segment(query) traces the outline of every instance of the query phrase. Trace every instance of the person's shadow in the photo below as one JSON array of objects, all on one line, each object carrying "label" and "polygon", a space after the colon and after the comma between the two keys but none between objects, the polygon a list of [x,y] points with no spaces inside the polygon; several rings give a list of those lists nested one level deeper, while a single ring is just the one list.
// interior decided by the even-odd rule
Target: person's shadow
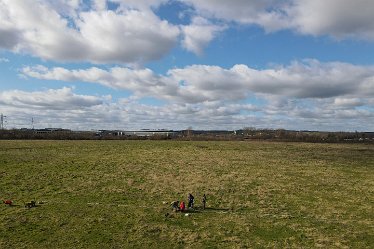
[{"label": "person's shadow", "polygon": [[23,205],[17,204],[10,204],[12,205],[7,204],[6,206],[10,208],[22,207],[21,206]]},{"label": "person's shadow", "polygon": [[196,212],[213,211],[211,212],[216,211],[230,211],[230,209],[228,208],[211,207],[205,207],[205,210],[203,207],[199,206],[195,207],[197,208],[191,209],[194,210]]},{"label": "person's shadow", "polygon": [[203,210],[197,207],[194,208],[189,208],[184,211],[184,213],[199,213]]},{"label": "person's shadow", "polygon": [[230,211],[230,209],[228,208],[219,208],[207,207],[204,209],[202,210],[211,211]]}]

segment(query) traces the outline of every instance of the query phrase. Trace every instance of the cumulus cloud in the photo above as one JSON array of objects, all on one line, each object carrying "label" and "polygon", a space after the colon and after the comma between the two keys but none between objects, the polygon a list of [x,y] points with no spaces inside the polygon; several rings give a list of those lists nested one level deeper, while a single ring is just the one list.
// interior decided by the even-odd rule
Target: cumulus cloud
[{"label": "cumulus cloud", "polygon": [[[194,65],[183,68],[173,68],[163,75],[157,74],[149,69],[133,69],[121,67],[114,67],[108,70],[95,67],[79,70],[71,70],[63,68],[49,68],[42,66],[26,67],[21,71],[25,76],[39,79],[95,83],[119,90],[127,90],[133,94],[130,98],[91,107],[95,113],[101,113],[105,111],[105,118],[112,120],[119,118],[127,124],[136,124],[136,128],[168,128],[178,129],[190,126],[203,129],[222,128],[229,129],[247,126],[296,129],[327,130],[370,130],[369,124],[374,123],[374,103],[372,99],[374,92],[374,67],[337,62],[324,63],[314,60],[307,60],[287,65],[260,70],[251,68],[245,65],[236,65],[228,69],[217,66],[199,65]],[[141,104],[142,96],[165,100],[161,106],[153,106]],[[88,112],[87,116],[93,115]]]},{"label": "cumulus cloud", "polygon": [[0,49],[10,50],[19,53],[26,53],[44,59],[56,61],[81,61],[101,64],[106,63],[141,64],[159,59],[166,55],[179,41],[185,49],[199,55],[203,54],[203,49],[227,27],[233,22],[245,25],[257,25],[264,28],[268,32],[287,29],[293,30],[302,34],[318,36],[327,35],[340,39],[348,38],[374,40],[374,20],[372,16],[374,9],[374,1],[366,0],[333,0],[329,1],[319,0],[287,0],[283,1],[269,0],[256,0],[252,1],[240,0],[208,0],[204,1],[190,0],[181,1],[194,9],[193,16],[189,25],[174,25],[156,15],[155,9],[172,0],[154,0],[150,1],[140,0],[110,0],[118,7],[108,10],[108,0],[94,0],[90,1],[72,0],[63,1],[59,0],[0,0]]},{"label": "cumulus cloud", "polygon": [[163,99],[191,103],[198,103],[208,101],[245,99],[251,94],[267,94],[295,98],[326,98],[337,97],[346,98],[372,96],[374,92],[374,66],[361,66],[338,62],[322,63],[315,60],[306,60],[302,62],[295,62],[290,65],[260,70],[254,69],[244,65],[236,65],[229,69],[222,68],[218,66],[194,65],[183,68],[175,68],[168,71],[166,75],[159,75],[148,69],[140,69],[136,70],[120,67],[115,67],[108,70],[99,69],[95,67],[83,70],[70,70],[58,67],[50,69],[40,66],[23,68],[22,73],[26,76],[48,80],[77,81],[96,83],[117,89],[129,90],[140,96],[150,96]]},{"label": "cumulus cloud", "polygon": [[[134,8],[143,9],[147,10],[151,8],[156,8],[162,4],[167,2],[171,0],[109,0],[112,2],[116,3],[120,5],[120,8],[129,8],[127,7]],[[102,1],[104,0],[100,0]]]},{"label": "cumulus cloud", "polygon": [[179,33],[179,29],[170,25],[165,21],[161,21],[158,17],[148,12],[142,12],[135,10],[128,10],[119,15],[112,11],[98,12],[88,12],[80,14],[81,20],[77,22],[81,34],[85,41],[87,41],[93,49],[97,48],[94,54],[95,58],[91,59],[95,61],[116,61],[131,62],[155,60],[160,58],[164,55],[174,46]]},{"label": "cumulus cloud", "polygon": [[48,7],[53,9],[63,16],[68,17],[76,17],[77,15],[77,11],[79,11],[80,7],[81,6],[83,1],[81,0],[45,0],[45,3]]},{"label": "cumulus cloud", "polygon": [[114,100],[106,96],[81,95],[74,93],[74,89],[65,87],[60,89],[49,89],[41,91],[31,92],[12,90],[0,93],[0,109],[5,107],[7,118],[7,128],[18,128],[31,126],[31,116],[34,120],[35,128],[54,127],[61,127],[79,130],[98,129],[121,129],[134,130],[143,128],[154,129],[184,129],[191,126],[195,129],[237,129],[249,126],[261,128],[275,128],[325,130],[370,130],[374,119],[374,104],[370,98],[361,98],[360,101],[365,108],[361,109],[354,101],[347,98],[343,101],[338,98],[316,99],[300,99],[264,94],[260,97],[262,104],[241,103],[237,101],[220,100],[197,103],[183,103],[171,102],[156,106],[142,103],[139,97],[131,96],[125,99]]},{"label": "cumulus cloud", "polygon": [[20,43],[20,37],[17,30],[13,30],[9,28],[0,28],[0,48],[7,49],[14,49],[16,46],[19,41]]},{"label": "cumulus cloud", "polygon": [[[100,11],[90,10],[86,11],[79,9],[79,2],[75,1],[62,2],[21,0],[1,0],[0,5],[0,20],[2,24],[0,31],[0,48],[7,49],[17,52],[25,52],[44,59],[60,61],[86,61],[98,63],[114,62],[123,63],[141,63],[158,59],[167,53],[177,42],[180,31],[178,27],[172,25],[156,16],[152,11],[145,11],[137,9],[125,9],[114,11],[105,9]],[[61,11],[57,6],[65,6]]]},{"label": "cumulus cloud", "polygon": [[37,66],[35,67],[26,67],[21,71],[25,76],[29,76],[35,78],[47,80],[51,80],[51,79],[63,81],[76,81],[96,83],[115,89],[120,89],[131,90],[137,95],[143,96],[144,95],[154,96],[173,95],[178,84],[173,84],[166,79],[166,81],[162,76],[156,75],[151,69],[133,69],[121,67],[114,67],[109,70],[105,70],[95,67],[83,70],[69,70],[64,68],[58,67],[51,69],[49,69],[43,66]]},{"label": "cumulus cloud", "polygon": [[11,107],[7,108],[8,124],[12,125],[11,119],[15,120],[33,116],[37,127],[62,127],[74,129],[123,129],[134,130],[143,128],[154,129],[184,129],[190,126],[196,129],[237,129],[249,126],[254,126],[260,128],[277,128],[323,130],[371,130],[370,124],[374,119],[373,113],[369,111],[351,109],[337,110],[331,110],[328,106],[314,106],[310,109],[292,108],[287,109],[287,113],[270,105],[258,106],[224,103],[215,103],[212,107],[209,103],[193,104],[171,104],[160,106],[147,105],[125,99],[117,102],[111,102],[78,110],[74,109],[58,112],[48,109],[42,112],[27,107],[23,108],[17,108]]},{"label": "cumulus cloud", "polygon": [[347,107],[357,107],[365,105],[365,102],[362,100],[358,98],[335,98],[334,101],[334,105],[339,108],[340,107],[344,108]]},{"label": "cumulus cloud", "polygon": [[185,2],[191,4],[199,15],[209,18],[221,19],[230,22],[235,22],[249,25],[253,24],[261,26],[267,31],[275,31],[283,29],[291,29],[303,34],[313,35],[317,36],[322,35],[329,35],[341,39],[346,38],[363,39],[374,40],[374,20],[371,15],[374,11],[374,2],[370,0],[359,0],[355,1],[347,0],[333,0],[329,1],[321,0],[287,0],[283,1],[267,0],[257,0],[253,1],[239,0],[226,1],[224,0],[208,0],[204,1],[194,0],[186,0]]},{"label": "cumulus cloud", "polygon": [[208,0],[204,1],[194,0],[187,0],[182,2],[184,2],[193,6],[198,14],[204,17],[223,20],[229,22],[235,22],[240,24],[249,25],[255,24],[264,28],[267,32],[276,31],[288,27],[289,18],[284,14],[284,8],[291,2],[287,1],[265,0],[256,0],[252,1],[240,0],[227,1],[223,0]]},{"label": "cumulus cloud", "polygon": [[221,103],[217,102],[213,103],[186,104],[184,103],[178,104],[174,103],[157,106],[148,105],[140,103],[140,99],[132,96],[126,99],[121,99],[114,101],[109,97],[105,96],[101,97],[75,94],[74,89],[65,87],[60,89],[49,89],[41,91],[30,92],[15,90],[0,92],[0,107],[6,107],[7,123],[7,128],[18,128],[30,125],[31,116],[34,120],[34,124],[36,128],[50,127],[60,127],[74,129],[135,129],[148,128],[155,129],[159,128],[182,129],[192,125],[207,128],[211,125],[211,121],[215,120],[217,127],[225,125],[226,128],[235,124],[230,117],[234,117],[238,116],[242,110],[249,111],[258,111],[257,107],[249,104]]},{"label": "cumulus cloud", "polygon": [[299,0],[293,2],[292,6],[291,6],[286,9],[293,26],[302,33],[316,35],[331,35],[340,38],[344,38],[348,37],[355,38],[360,37],[366,39],[374,39],[374,20],[372,14],[374,11],[374,2],[370,0],[359,0],[355,1],[345,0],[333,0],[329,1],[319,0]]},{"label": "cumulus cloud", "polygon": [[182,41],[182,45],[185,49],[190,51],[198,55],[202,55],[205,47],[221,32],[226,28],[220,25],[214,25],[204,18],[200,17],[193,17],[191,25],[182,26],[182,32],[184,36]]},{"label": "cumulus cloud", "polygon": [[[133,69],[123,66],[101,67],[96,65],[86,69],[49,68],[44,66],[24,67],[21,72],[25,76],[43,80],[55,80],[69,82],[85,82],[103,85],[115,92],[125,90],[131,94],[130,98],[113,100],[109,97],[76,94],[74,88],[49,89],[31,92],[14,90],[0,92],[0,107],[5,110],[9,121],[34,116],[40,127],[55,126],[77,129],[120,129],[161,128],[182,129],[190,126],[200,129],[230,129],[248,126],[276,128],[330,130],[372,130],[371,125],[374,121],[374,67],[337,62],[322,63],[316,60],[306,60],[259,70],[245,65],[235,65],[230,68],[208,65],[192,65],[181,68],[173,68],[163,74],[158,74],[147,68],[137,67]],[[89,1],[75,0],[0,0],[0,49],[26,54],[54,61],[82,61],[100,64],[104,63],[141,64],[164,57],[177,43],[188,51],[201,55],[208,44],[227,28],[234,25],[258,25],[268,32],[287,29],[303,34],[316,36],[327,35],[340,39],[348,38],[374,40],[374,24],[372,16],[374,4],[367,0],[333,0],[329,1],[315,0],[231,0],[182,0],[192,17],[188,25],[174,25],[156,15],[159,6],[172,0],[110,0],[93,0]],[[142,102],[143,97],[162,99],[161,104],[154,106]]]},{"label": "cumulus cloud", "polygon": [[65,87],[60,89],[51,89],[44,91],[29,92],[17,90],[15,90],[0,92],[0,105],[12,106],[15,107],[23,107],[40,109],[59,110],[66,110],[77,109],[99,105],[103,103],[103,98],[93,96],[81,95],[74,94],[72,88]]},{"label": "cumulus cloud", "polygon": [[292,127],[292,129],[325,130],[331,130],[335,131],[344,130],[367,130],[365,131],[372,130],[371,124],[374,120],[374,105],[369,103],[371,98],[360,98],[358,104],[358,98],[346,98],[341,102],[341,98],[337,98],[309,99],[302,99],[288,98],[280,96],[268,95],[262,95],[267,104],[263,107],[263,117],[272,117],[280,127]]}]

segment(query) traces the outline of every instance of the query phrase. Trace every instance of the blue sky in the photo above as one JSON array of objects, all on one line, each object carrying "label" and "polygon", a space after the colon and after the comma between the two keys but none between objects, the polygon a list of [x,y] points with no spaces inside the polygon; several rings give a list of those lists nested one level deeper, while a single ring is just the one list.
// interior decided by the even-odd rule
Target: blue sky
[{"label": "blue sky", "polygon": [[31,127],[31,118],[35,127],[60,127],[78,130],[103,129],[183,129],[190,127],[197,129],[238,129],[246,127],[305,130],[354,131],[374,131],[374,17],[374,3],[366,0],[331,0],[327,2],[322,0],[234,0],[230,1],[218,0],[91,0],[0,0],[0,112],[7,116],[6,128]]}]

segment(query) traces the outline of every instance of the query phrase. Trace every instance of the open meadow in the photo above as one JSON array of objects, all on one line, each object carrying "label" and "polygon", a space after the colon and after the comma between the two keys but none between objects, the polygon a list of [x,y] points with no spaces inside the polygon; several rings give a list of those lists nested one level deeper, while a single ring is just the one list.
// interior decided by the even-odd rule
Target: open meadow
[{"label": "open meadow", "polygon": [[[374,146],[361,144],[325,144],[250,142],[136,141],[0,141],[0,199],[12,199],[14,206],[0,204],[0,248],[210,248],[369,248],[374,248]],[[170,202],[174,200],[186,200],[190,191],[195,197],[196,210],[189,212],[189,216],[171,211]],[[204,192],[207,196],[207,210],[201,210],[201,199]],[[24,203],[32,200],[37,200],[37,207],[25,208]]]}]

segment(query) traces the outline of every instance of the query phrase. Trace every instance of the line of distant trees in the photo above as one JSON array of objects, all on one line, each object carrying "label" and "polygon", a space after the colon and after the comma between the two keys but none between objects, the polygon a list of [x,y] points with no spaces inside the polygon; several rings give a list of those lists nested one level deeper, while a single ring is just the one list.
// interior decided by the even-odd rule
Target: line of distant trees
[{"label": "line of distant trees", "polygon": [[248,127],[240,130],[230,131],[188,131],[184,131],[184,135],[181,139],[198,140],[236,140],[240,141],[247,140],[258,140],[275,141],[298,142],[307,142],[318,143],[322,142],[327,143],[374,143],[374,132],[334,132],[312,131],[298,131],[282,129],[259,129]]},{"label": "line of distant trees", "polygon": [[280,129],[258,129],[249,127],[234,131],[220,130],[193,130],[190,128],[185,130],[164,132],[155,131],[139,132],[105,131],[74,131],[63,129],[43,129],[39,130],[27,129],[0,130],[0,140],[12,140],[16,139],[21,140],[35,139],[58,140],[143,140],[147,139],[154,140],[161,140],[172,139],[176,140],[211,141],[219,141],[217,140],[232,141],[259,140],[274,141],[301,142],[305,142],[346,143],[374,143],[374,132],[334,132],[312,131],[299,131]]},{"label": "line of distant trees", "polygon": [[244,139],[252,139],[280,141],[308,142],[327,142],[332,143],[347,142],[345,143],[354,142],[369,142],[374,143],[374,132],[334,132],[312,131],[297,131],[281,129],[263,129],[245,128],[239,132],[243,135]]}]

